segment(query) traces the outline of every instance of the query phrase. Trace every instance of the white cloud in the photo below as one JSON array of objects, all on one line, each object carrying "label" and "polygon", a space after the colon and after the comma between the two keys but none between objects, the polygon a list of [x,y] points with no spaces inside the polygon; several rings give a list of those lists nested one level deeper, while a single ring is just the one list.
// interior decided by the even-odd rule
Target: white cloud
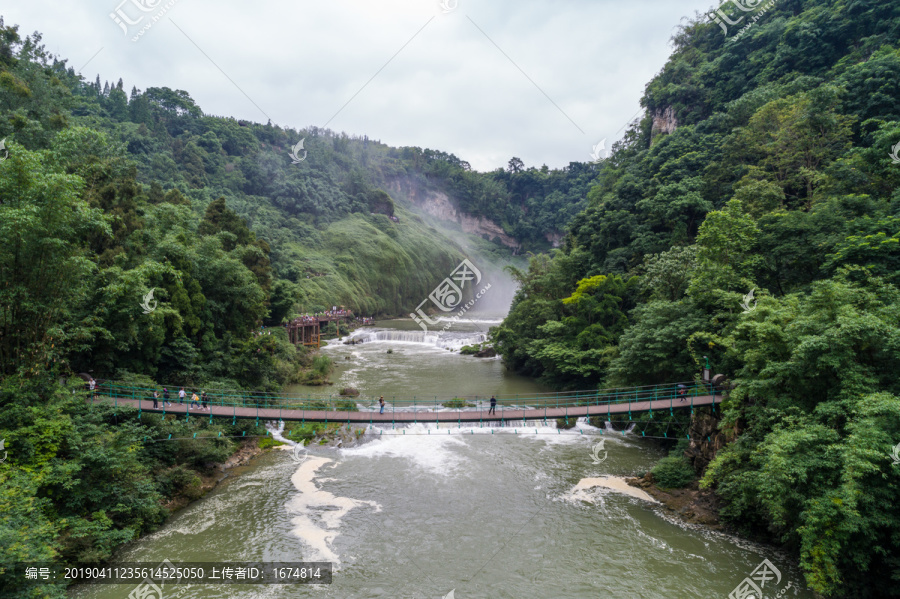
[{"label": "white cloud", "polygon": [[[645,85],[670,55],[669,39],[682,17],[709,8],[710,0],[640,0],[633,2],[574,0],[552,3],[533,0],[481,2],[459,0],[457,9],[443,16],[439,0],[331,0],[274,0],[257,4],[227,0],[180,0],[135,43],[109,17],[122,0],[89,0],[77,4],[32,0],[3,8],[6,24],[19,24],[21,33],[40,31],[49,50],[66,58],[76,70],[103,48],[82,72],[88,80],[124,80],[127,89],[161,86],[187,90],[205,112],[264,122],[267,114],[275,123],[290,127],[322,126],[339,111],[328,128],[380,140],[391,145],[416,145],[455,153],[481,171],[504,166],[511,156],[519,156],[529,165],[565,166],[572,161],[587,161],[593,144],[608,137],[607,146],[623,135],[623,127],[636,112]],[[154,3],[158,0],[128,0],[121,10],[135,17],[141,14],[131,2]],[[408,45],[366,86],[366,82],[408,41]],[[250,99],[211,63],[217,64]]]}]

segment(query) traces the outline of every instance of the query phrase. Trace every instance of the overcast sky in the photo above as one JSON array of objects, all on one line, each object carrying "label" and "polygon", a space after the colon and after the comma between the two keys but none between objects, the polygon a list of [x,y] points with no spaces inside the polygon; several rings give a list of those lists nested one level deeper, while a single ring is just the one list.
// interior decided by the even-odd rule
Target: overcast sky
[{"label": "overcast sky", "polygon": [[[527,166],[565,167],[570,161],[589,161],[592,147],[605,138],[607,148],[623,135],[625,125],[634,117],[645,85],[661,68],[672,51],[669,40],[683,17],[710,10],[712,0],[634,0],[494,1],[442,0],[264,0],[260,2],[221,0],[81,0],[77,2],[37,0],[0,0],[0,12],[8,24],[19,24],[22,35],[40,30],[48,50],[65,58],[88,79],[124,80],[126,91],[157,86],[186,90],[206,113],[277,124],[298,129],[313,125],[379,140],[394,146],[414,145],[452,152],[480,171],[504,166],[513,155],[522,158]],[[149,23],[142,36],[131,41]]]}]

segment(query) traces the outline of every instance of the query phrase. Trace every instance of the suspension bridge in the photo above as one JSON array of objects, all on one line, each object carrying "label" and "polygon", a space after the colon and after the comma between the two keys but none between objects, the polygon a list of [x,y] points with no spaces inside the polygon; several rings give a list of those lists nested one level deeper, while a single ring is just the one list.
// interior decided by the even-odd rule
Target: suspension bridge
[{"label": "suspension bridge", "polygon": [[[205,408],[195,404],[192,408],[190,398],[196,392],[200,397],[201,389],[187,389],[184,404],[179,403],[178,392],[171,392],[170,406],[165,404],[160,388],[155,389],[108,383],[103,384],[91,401],[133,408],[143,412],[199,418],[231,418],[233,423],[240,419],[271,420],[357,424],[458,423],[572,419],[583,417],[605,417],[608,421],[614,415],[623,417],[655,412],[672,416],[676,410],[693,410],[697,407],[716,406],[724,399],[722,391],[707,383],[684,382],[651,386],[539,394],[527,396],[497,396],[496,408],[491,411],[489,398],[482,396],[455,397],[442,399],[437,397],[386,397],[383,411],[376,396],[315,398],[293,395],[253,394],[234,391],[208,390]],[[152,397],[154,390],[160,393],[155,406]]]}]

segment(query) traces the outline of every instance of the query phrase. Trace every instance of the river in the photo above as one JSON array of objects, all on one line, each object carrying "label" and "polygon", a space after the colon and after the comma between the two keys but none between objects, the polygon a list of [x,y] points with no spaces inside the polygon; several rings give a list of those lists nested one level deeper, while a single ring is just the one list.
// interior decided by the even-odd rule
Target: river
[{"label": "river", "polygon": [[[527,429],[419,424],[404,428],[387,426],[370,429],[357,446],[338,449],[309,446],[307,459],[297,464],[289,451],[274,451],[233,472],[213,492],[176,514],[163,528],[119,552],[117,562],[329,561],[335,564],[334,583],[315,587],[194,585],[166,588],[164,598],[449,598],[725,598],[766,559],[778,571],[763,584],[764,597],[810,597],[792,560],[770,548],[678,521],[658,504],[615,489],[617,478],[646,472],[665,451],[637,438],[598,430],[584,423],[565,432],[536,423]],[[547,391],[532,381],[506,372],[499,360],[468,357],[447,349],[476,339],[492,322],[456,323],[452,333],[439,340],[425,335],[410,320],[385,322],[354,334],[362,342],[351,346],[334,341],[322,350],[336,361],[335,388],[359,387],[363,407],[376,395],[429,397],[512,395]],[[134,586],[96,585],[74,589],[71,596],[83,599],[126,598]],[[603,459],[597,464],[591,448],[605,438]],[[291,390],[321,396],[322,388]]]}]

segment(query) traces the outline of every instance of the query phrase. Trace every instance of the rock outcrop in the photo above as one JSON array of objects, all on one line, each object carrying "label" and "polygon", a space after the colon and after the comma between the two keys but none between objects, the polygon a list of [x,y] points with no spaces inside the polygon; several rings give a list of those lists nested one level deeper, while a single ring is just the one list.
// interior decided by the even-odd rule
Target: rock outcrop
[{"label": "rock outcrop", "polygon": [[695,471],[699,474],[703,473],[716,454],[726,443],[726,434],[719,429],[719,409],[714,413],[710,407],[696,408],[692,417],[689,429],[690,444],[684,455],[690,462]]},{"label": "rock outcrop", "polygon": [[499,238],[501,243],[511,248],[519,248],[519,243],[509,235],[495,222],[484,217],[476,216],[460,211],[447,194],[432,190],[424,190],[403,180],[395,180],[388,185],[392,194],[404,196],[413,204],[425,213],[443,221],[456,222],[464,232],[492,239]]},{"label": "rock outcrop", "polygon": [[662,134],[669,134],[675,131],[678,124],[672,106],[663,109],[654,111],[652,119],[651,140]]}]

